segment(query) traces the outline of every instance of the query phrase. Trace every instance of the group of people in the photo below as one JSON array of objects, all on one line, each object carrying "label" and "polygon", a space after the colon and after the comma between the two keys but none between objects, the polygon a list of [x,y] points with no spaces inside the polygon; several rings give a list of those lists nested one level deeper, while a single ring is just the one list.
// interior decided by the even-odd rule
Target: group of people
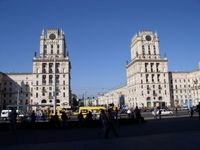
[{"label": "group of people", "polygon": [[139,123],[143,121],[144,119],[141,115],[141,111],[138,107],[137,105],[135,109],[129,109],[127,110],[128,118],[130,118],[134,119]]}]

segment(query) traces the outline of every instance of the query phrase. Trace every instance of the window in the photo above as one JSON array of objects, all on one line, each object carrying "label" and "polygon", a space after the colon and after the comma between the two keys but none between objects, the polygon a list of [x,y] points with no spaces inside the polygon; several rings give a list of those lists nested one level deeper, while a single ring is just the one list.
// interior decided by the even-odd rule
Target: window
[{"label": "window", "polygon": [[63,92],[63,97],[65,97],[65,92]]},{"label": "window", "polygon": [[46,43],[44,46],[44,49],[48,48],[47,47]]},{"label": "window", "polygon": [[48,102],[44,99],[40,102],[42,103],[46,103]]},{"label": "window", "polygon": [[153,72],[153,65],[155,64],[151,63],[151,72]]},{"label": "window", "polygon": [[160,74],[157,74],[157,79],[159,83],[160,81]]},{"label": "window", "polygon": [[36,81],[36,85],[38,85],[38,81]]},{"label": "window", "polygon": [[51,49],[53,49],[53,45],[51,45]]},{"label": "window", "polygon": [[149,78],[148,80],[149,76],[148,73],[147,75],[146,73],[146,82],[149,82]]},{"label": "window", "polygon": [[44,54],[47,54],[47,50],[44,50]]},{"label": "window", "polygon": [[148,54],[150,55],[151,54],[150,51],[150,45],[148,45]]},{"label": "window", "polygon": [[57,46],[58,50],[60,47],[60,45],[58,43]]},{"label": "window", "polygon": [[53,50],[51,50],[51,54],[53,54]]},{"label": "window", "polygon": [[53,75],[49,75],[49,84],[52,84],[53,82]]},{"label": "window", "polygon": [[154,50],[154,54],[156,54],[156,48],[154,44],[153,46]]},{"label": "window", "polygon": [[152,74],[152,82],[154,82],[154,74]]},{"label": "window", "polygon": [[38,93],[36,93],[36,98],[38,98]]},{"label": "window", "polygon": [[142,54],[145,55],[145,49],[143,44],[142,47]]},{"label": "window", "polygon": [[57,50],[57,54],[59,54],[59,50]]},{"label": "window", "polygon": [[156,71],[159,72],[159,63],[156,63]]}]

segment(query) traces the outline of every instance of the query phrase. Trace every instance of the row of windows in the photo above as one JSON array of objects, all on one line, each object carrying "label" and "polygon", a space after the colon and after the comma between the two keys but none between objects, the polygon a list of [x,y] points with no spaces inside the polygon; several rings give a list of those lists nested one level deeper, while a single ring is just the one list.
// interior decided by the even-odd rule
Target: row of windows
[{"label": "row of windows", "polygon": [[[158,63],[145,63],[145,72],[160,72],[159,67],[160,64]],[[155,67],[154,68],[154,66],[155,66]]]},{"label": "row of windows", "polygon": [[[50,54],[60,54],[60,52],[61,51],[57,50],[57,53],[54,53],[53,49],[52,51],[51,49]],[[47,54],[47,50],[44,50],[44,54]]]},{"label": "row of windows", "polygon": [[[147,85],[147,90],[150,90],[151,89],[149,85]],[[158,85],[158,89],[162,90],[160,89],[162,89],[161,85]],[[155,89],[155,85],[152,85],[153,89]],[[164,88],[166,88],[166,84],[164,84]],[[143,89],[143,85],[141,85],[142,90]]]},{"label": "row of windows", "polygon": [[[199,83],[200,78],[199,80],[197,79],[187,79],[189,80],[183,79],[174,79],[174,84],[175,83],[179,82],[180,83],[186,83],[186,81],[191,82],[191,81],[195,84]],[[173,81],[173,80],[171,80],[171,84]]]},{"label": "row of windows", "polygon": [[[156,79],[154,78],[157,77],[157,83],[158,82],[160,82],[160,73],[159,75],[158,73],[156,77],[156,74],[149,74],[145,74],[146,79],[145,77],[146,81],[146,83],[150,82],[149,78],[150,80],[151,78],[151,82],[155,82]],[[143,80],[141,80],[141,84],[143,84]],[[166,83],[166,81],[164,78],[164,83]]]},{"label": "row of windows", "polygon": [[[48,98],[53,98],[53,92],[49,92],[48,96],[50,97]],[[42,96],[45,96],[47,94],[44,92],[43,91]],[[59,96],[59,92],[56,92],[56,96]],[[63,97],[65,97],[65,92],[63,92]],[[36,98],[38,98],[38,93],[36,93]]]},{"label": "row of windows", "polygon": [[[148,48],[148,53],[149,55],[154,54],[156,54],[156,48],[154,44],[153,46],[153,53],[151,53],[151,46],[149,45],[147,46]],[[145,46],[143,44],[142,47],[142,54],[145,55]]]},{"label": "row of windows", "polygon": [[[157,94],[155,90],[152,91],[153,96],[157,96]],[[164,94],[167,95],[167,91],[165,90],[164,89]],[[162,93],[161,90],[158,90],[158,93],[161,94]],[[150,90],[147,90],[147,94],[150,94]],[[144,94],[142,90],[141,93],[142,97]]]},{"label": "row of windows", "polygon": [[[46,43],[44,46],[44,49],[48,48],[47,47]],[[61,45],[57,44],[57,48],[60,48],[60,46]],[[53,48],[55,46],[51,44],[50,47]]]},{"label": "row of windows", "polygon": [[[37,73],[36,78],[38,78],[39,76]],[[63,74],[63,78],[65,78],[65,74]],[[45,76],[44,78],[46,78]],[[52,78],[54,78],[52,77]],[[46,76],[46,75],[45,75]],[[43,77],[42,77],[43,78]]]}]

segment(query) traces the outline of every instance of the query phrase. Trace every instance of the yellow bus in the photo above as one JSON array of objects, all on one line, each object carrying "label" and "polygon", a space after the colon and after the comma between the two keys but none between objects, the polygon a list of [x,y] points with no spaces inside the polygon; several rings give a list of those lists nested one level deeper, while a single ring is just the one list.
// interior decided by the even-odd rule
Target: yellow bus
[{"label": "yellow bus", "polygon": [[82,113],[84,118],[86,118],[86,117],[90,110],[92,114],[93,115],[93,119],[95,120],[100,118],[100,110],[103,109],[105,110],[106,108],[102,106],[95,106],[97,107],[93,106],[90,106],[86,107],[79,107],[79,113],[83,112]]}]

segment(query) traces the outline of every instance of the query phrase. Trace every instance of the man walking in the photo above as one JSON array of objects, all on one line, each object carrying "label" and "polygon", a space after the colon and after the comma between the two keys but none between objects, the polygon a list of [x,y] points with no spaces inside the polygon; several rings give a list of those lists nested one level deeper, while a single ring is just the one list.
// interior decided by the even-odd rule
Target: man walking
[{"label": "man walking", "polygon": [[17,115],[16,111],[12,106],[11,111],[9,114],[10,130],[11,134],[15,135],[16,133],[16,119]]}]

